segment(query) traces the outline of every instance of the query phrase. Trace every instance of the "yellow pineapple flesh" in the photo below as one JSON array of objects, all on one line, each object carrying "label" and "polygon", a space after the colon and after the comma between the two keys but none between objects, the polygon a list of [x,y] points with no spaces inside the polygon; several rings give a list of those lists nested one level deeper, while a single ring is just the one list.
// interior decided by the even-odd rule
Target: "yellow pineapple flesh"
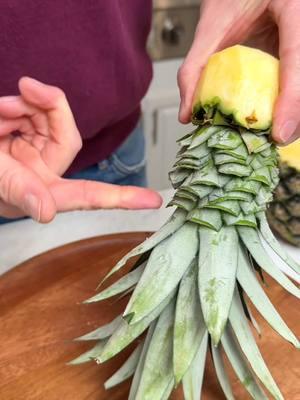
[{"label": "yellow pineapple flesh", "polygon": [[225,115],[231,116],[236,123],[249,129],[266,130],[271,126],[274,103],[278,94],[278,83],[279,63],[277,59],[259,50],[246,47],[240,45],[236,45],[214,54],[210,58],[203,72],[195,92],[194,101],[194,113],[200,109],[215,106]]}]

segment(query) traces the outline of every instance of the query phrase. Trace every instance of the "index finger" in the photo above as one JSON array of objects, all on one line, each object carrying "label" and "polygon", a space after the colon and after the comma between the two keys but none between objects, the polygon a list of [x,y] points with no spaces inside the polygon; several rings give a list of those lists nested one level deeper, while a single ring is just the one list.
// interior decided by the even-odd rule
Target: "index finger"
[{"label": "index finger", "polygon": [[58,211],[66,211],[82,209],[88,210],[93,209],[111,209],[115,208],[130,209],[138,209],[159,208],[162,203],[160,195],[151,189],[131,186],[122,186],[98,182],[83,180],[78,180],[58,179],[51,185],[50,189],[51,193],[55,200]]}]

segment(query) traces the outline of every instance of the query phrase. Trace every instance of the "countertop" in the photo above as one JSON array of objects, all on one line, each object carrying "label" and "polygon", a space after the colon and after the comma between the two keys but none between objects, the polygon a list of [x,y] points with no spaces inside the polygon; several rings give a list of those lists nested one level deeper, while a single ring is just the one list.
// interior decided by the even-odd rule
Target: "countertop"
[{"label": "countertop", "polygon": [[140,210],[136,211],[126,210],[105,210],[68,212],[57,215],[55,219],[49,224],[41,224],[29,219],[9,223],[0,226],[0,274],[2,274],[11,268],[28,259],[38,254],[67,243],[95,236],[121,232],[144,231],[156,231],[168,218],[172,214],[173,209],[164,207],[171,198],[174,190],[160,191],[164,201],[163,206],[158,210]]},{"label": "countertop", "polygon": [[[144,231],[156,231],[167,219],[172,214],[173,209],[164,207],[171,198],[174,190],[166,190],[161,192],[164,202],[163,206],[158,210],[141,210],[137,211],[121,210],[106,210],[69,212],[57,215],[51,223],[43,225],[29,219],[13,222],[8,224],[0,225],[0,275],[22,262],[32,257],[48,250],[70,242],[95,236],[121,232]],[[282,245],[296,261],[300,262],[300,249],[282,243]],[[295,279],[300,280],[292,271],[288,271],[282,262],[280,265],[282,269]]]}]

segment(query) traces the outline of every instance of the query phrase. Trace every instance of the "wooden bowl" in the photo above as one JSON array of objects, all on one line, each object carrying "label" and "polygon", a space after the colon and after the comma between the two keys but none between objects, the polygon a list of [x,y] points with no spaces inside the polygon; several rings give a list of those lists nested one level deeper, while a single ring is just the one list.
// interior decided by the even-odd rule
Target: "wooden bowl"
[{"label": "wooden bowl", "polygon": [[[112,300],[96,304],[84,305],[80,303],[94,294],[98,283],[101,279],[122,255],[147,237],[147,233],[128,233],[98,237],[73,243],[47,252],[22,264],[0,277],[0,313],[1,317],[0,336],[0,399],[7,400],[107,400],[126,400],[128,393],[130,381],[108,391],[103,388],[104,381],[117,369],[128,354],[128,350],[107,363],[99,366],[93,363],[70,367],[66,363],[91,347],[90,343],[73,342],[72,339],[90,331],[112,319],[124,309],[127,299],[119,301]],[[300,368],[296,350],[277,335],[272,330],[259,316],[255,315],[263,329],[263,336],[257,339],[269,368],[287,400],[300,399],[299,390]],[[288,324],[294,331],[299,330],[300,313],[295,299],[269,279],[268,294]],[[217,400],[225,398],[218,385],[208,354],[203,395],[202,399]],[[234,391],[237,399],[243,400],[249,398],[231,372]],[[171,398],[182,399],[181,388]]]}]

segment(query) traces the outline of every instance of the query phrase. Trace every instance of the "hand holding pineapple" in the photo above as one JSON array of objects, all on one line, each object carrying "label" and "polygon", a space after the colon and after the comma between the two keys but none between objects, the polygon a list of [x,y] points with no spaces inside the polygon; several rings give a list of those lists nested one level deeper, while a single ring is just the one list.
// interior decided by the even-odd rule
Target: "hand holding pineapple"
[{"label": "hand holding pineapple", "polygon": [[[81,147],[81,138],[64,93],[59,89],[28,78],[24,78],[19,81],[20,96],[0,97],[0,216],[11,218],[27,215],[41,222],[48,222],[55,216],[56,212],[78,209],[105,208],[138,208],[159,207],[161,203],[159,195],[148,189],[121,186],[82,180],[69,180],[59,177],[66,171]],[[13,135],[14,131],[19,131],[19,135]]]},{"label": "hand holding pineapple", "polygon": [[179,73],[179,85],[181,93],[181,99],[180,120],[185,123],[190,120],[194,91],[201,72],[211,54],[224,48],[241,43],[248,39],[254,47],[260,48],[280,57],[280,92],[275,107],[273,123],[273,138],[278,142],[283,143],[294,140],[299,137],[300,105],[300,29],[299,21],[300,17],[300,2],[296,0],[285,1],[281,0],[203,0],[201,17],[197,29],[193,45]]}]

